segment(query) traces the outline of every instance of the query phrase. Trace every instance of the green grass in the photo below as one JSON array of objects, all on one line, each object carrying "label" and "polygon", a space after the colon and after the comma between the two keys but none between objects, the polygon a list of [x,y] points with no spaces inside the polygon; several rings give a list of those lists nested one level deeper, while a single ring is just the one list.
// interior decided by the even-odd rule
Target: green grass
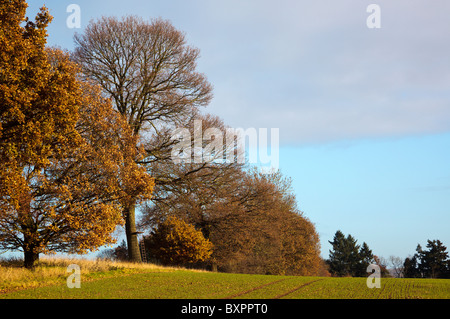
[{"label": "green grass", "polygon": [[[398,299],[419,298],[450,299],[450,280],[438,279],[381,279],[381,288],[368,289],[366,285],[366,278],[336,278],[232,274],[203,272],[172,268],[165,268],[154,266],[147,267],[115,265],[114,267],[106,267],[82,269],[81,280],[81,288],[69,289],[66,284],[66,278],[70,274],[48,269],[47,275],[41,276],[27,270],[21,269],[23,276],[9,277],[16,282],[2,282],[3,290],[0,294],[0,298],[12,298],[29,299],[38,298],[65,299],[69,298],[84,299],[116,299],[139,298],[152,299],[214,299],[218,298],[239,299],[262,299],[266,298],[275,299],[295,298],[300,299],[322,298],[343,299]],[[47,265],[43,268],[59,268],[63,269],[62,265]],[[0,275],[8,273],[7,267],[0,267]]]}]

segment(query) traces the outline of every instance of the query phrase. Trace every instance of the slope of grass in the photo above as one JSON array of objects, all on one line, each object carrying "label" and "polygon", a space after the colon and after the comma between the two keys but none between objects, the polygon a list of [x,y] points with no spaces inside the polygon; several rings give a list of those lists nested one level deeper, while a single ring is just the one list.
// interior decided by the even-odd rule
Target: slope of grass
[{"label": "slope of grass", "polygon": [[176,268],[161,267],[150,264],[139,264],[119,262],[114,262],[98,260],[94,261],[90,260],[76,259],[62,259],[46,258],[41,260],[33,272],[22,267],[23,261],[13,259],[0,261],[0,294],[12,292],[19,290],[36,288],[51,285],[66,284],[67,277],[71,274],[67,272],[67,267],[72,264],[78,264],[82,271],[83,280],[88,281],[101,278],[116,277],[121,275],[151,271],[170,271]]},{"label": "slope of grass", "polygon": [[[0,268],[1,284],[3,288],[0,298],[48,298],[57,299],[61,298],[92,299],[128,298],[139,299],[200,299],[204,298],[213,299],[220,298],[233,299],[286,299],[293,298],[308,299],[312,298],[353,299],[379,299],[435,298],[450,299],[450,280],[412,279],[382,279],[380,289],[367,289],[365,278],[336,278],[232,274],[193,271],[184,269],[158,267],[153,265],[117,264],[86,261],[81,263],[77,261],[47,261],[33,272],[27,270],[4,266]],[[78,263],[82,267],[81,288],[69,289],[66,284],[67,274],[65,268],[67,264]],[[4,282],[3,278],[9,278],[9,282]]]}]

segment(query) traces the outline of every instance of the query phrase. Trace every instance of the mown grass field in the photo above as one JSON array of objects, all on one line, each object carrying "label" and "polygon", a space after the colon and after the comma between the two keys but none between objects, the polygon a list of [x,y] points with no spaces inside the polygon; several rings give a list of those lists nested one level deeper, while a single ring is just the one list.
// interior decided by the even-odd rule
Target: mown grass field
[{"label": "mown grass field", "polygon": [[66,279],[71,274],[66,272],[66,263],[54,262],[41,265],[33,272],[15,267],[0,267],[0,298],[5,299],[17,298],[22,299],[74,299],[178,299],[445,299],[450,299],[450,280],[438,279],[411,279],[381,278],[381,289],[367,289],[365,278],[345,278],[309,277],[232,274],[204,272],[173,268],[165,268],[152,265],[140,266],[121,264],[103,264],[85,261],[81,265],[81,288],[67,288]]}]

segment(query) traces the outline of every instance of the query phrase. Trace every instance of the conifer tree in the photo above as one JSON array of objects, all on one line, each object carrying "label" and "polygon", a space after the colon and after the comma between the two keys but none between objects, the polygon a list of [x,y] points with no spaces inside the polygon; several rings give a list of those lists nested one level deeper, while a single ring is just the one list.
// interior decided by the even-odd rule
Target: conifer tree
[{"label": "conifer tree", "polygon": [[374,256],[365,241],[362,246],[357,245],[357,241],[353,236],[349,235],[346,237],[339,229],[335,234],[333,241],[328,241],[332,246],[332,250],[330,250],[330,256],[328,262],[330,269],[330,273],[335,276],[355,276],[353,277],[362,276],[362,277],[367,275],[366,269],[368,265],[373,262]]}]

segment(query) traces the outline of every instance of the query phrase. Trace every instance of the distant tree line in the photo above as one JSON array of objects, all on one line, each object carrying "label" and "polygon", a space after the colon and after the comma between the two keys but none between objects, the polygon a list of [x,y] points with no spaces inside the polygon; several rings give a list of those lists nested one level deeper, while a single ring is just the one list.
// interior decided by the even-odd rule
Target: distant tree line
[{"label": "distant tree line", "polygon": [[367,243],[363,242],[363,245],[358,245],[356,239],[350,234],[346,236],[339,229],[335,234],[333,240],[328,242],[332,245],[332,250],[330,250],[329,259],[326,261],[331,275],[339,277],[343,277],[347,276],[352,277],[366,277],[368,274],[366,270],[370,264],[376,264],[380,266],[381,276],[387,276],[388,272],[386,266],[381,259],[372,252]]},{"label": "distant tree line", "polygon": [[426,249],[423,249],[419,243],[416,249],[416,253],[411,257],[406,258],[403,264],[402,275],[406,278],[450,278],[450,260],[448,254],[447,249],[440,240],[427,240]]},{"label": "distant tree line", "polygon": [[374,255],[365,242],[361,245],[357,245],[357,240],[351,235],[345,236],[339,229],[335,234],[333,240],[328,242],[332,245],[327,263],[331,275],[340,277],[344,276],[359,277],[365,277],[369,274],[366,271],[368,264],[375,264],[379,266],[381,271],[381,276],[390,276],[410,278],[450,278],[450,261],[447,250],[440,240],[428,240],[425,250],[419,244],[416,249],[416,254],[403,260],[398,257],[392,256],[386,261],[384,258]]}]

